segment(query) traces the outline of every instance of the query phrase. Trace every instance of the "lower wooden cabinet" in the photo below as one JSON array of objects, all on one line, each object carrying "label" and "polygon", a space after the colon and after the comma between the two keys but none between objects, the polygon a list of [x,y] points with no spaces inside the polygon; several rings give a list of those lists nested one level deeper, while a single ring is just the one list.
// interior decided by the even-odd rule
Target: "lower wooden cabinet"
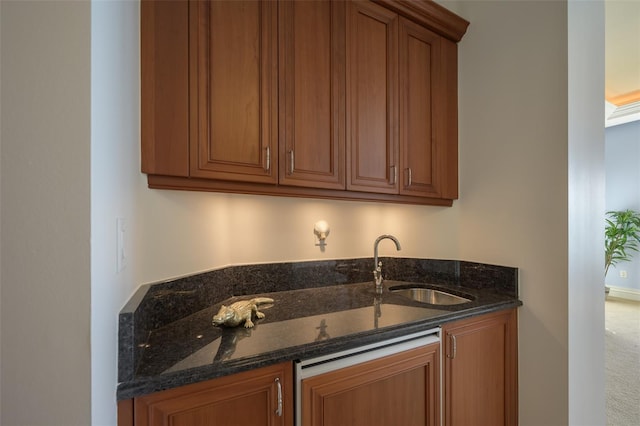
[{"label": "lower wooden cabinet", "polygon": [[440,344],[433,344],[351,366],[302,380],[301,388],[302,400],[302,426],[386,426],[390,425],[415,426],[440,425],[439,370]]},{"label": "lower wooden cabinet", "polygon": [[445,357],[444,364],[444,426],[490,425],[495,426],[514,426],[518,424],[517,367],[517,315],[514,309],[485,315],[447,324],[443,328]]},{"label": "lower wooden cabinet", "polygon": [[164,391],[158,392],[119,403],[118,425],[151,426],[169,425],[180,426],[293,426],[293,368],[291,363],[280,364]]},{"label": "lower wooden cabinet", "polygon": [[[384,426],[391,425],[414,426],[468,426],[473,425],[514,426],[518,424],[517,369],[517,310],[509,309],[443,325],[441,343],[434,343],[302,379],[300,383],[301,407],[301,426]],[[294,426],[294,368],[292,362],[278,364],[118,402],[118,426],[154,426],[159,425],[186,426]]]}]

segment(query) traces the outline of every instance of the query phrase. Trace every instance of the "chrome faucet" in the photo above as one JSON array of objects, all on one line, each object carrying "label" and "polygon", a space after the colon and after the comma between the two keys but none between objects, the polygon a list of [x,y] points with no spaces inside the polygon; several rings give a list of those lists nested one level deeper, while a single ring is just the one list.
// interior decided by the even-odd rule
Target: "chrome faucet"
[{"label": "chrome faucet", "polygon": [[386,239],[392,240],[395,244],[398,251],[400,251],[401,247],[399,242],[397,238],[389,234],[385,234],[380,236],[375,240],[374,245],[374,269],[373,271],[376,293],[382,293],[382,284],[383,280],[382,273],[382,262],[378,260],[378,246],[381,240]]}]

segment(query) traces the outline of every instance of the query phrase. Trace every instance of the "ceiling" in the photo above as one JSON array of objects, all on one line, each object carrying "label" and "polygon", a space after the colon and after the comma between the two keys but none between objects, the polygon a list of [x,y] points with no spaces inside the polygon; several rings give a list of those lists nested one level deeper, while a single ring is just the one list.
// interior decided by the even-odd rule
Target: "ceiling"
[{"label": "ceiling", "polygon": [[619,106],[640,100],[640,0],[607,0],[605,4],[605,56],[606,60],[605,77],[605,97],[607,101]]},{"label": "ceiling", "polygon": [[605,99],[608,103],[607,118],[623,118],[623,120],[609,123],[617,124],[640,119],[640,0],[605,0]]}]

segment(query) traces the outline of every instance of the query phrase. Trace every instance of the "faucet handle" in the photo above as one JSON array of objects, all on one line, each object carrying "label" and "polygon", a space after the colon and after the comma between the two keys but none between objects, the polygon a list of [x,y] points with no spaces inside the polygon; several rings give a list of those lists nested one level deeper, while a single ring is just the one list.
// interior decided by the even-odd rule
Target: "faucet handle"
[{"label": "faucet handle", "polygon": [[382,284],[383,279],[382,274],[382,261],[379,261],[374,271],[373,271],[375,286],[376,284],[376,290],[380,290],[380,288]]}]

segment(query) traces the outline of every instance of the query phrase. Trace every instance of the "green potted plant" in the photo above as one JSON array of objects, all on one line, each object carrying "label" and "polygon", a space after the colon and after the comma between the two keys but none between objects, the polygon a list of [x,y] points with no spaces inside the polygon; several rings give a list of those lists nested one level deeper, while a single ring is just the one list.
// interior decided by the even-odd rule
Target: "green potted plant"
[{"label": "green potted plant", "polygon": [[[605,242],[605,278],[610,266],[615,265],[620,262],[627,262],[631,260],[633,252],[639,252],[640,236],[640,213],[630,209],[620,211],[609,211],[606,213]],[[605,291],[607,294],[609,289],[605,287]]]}]

